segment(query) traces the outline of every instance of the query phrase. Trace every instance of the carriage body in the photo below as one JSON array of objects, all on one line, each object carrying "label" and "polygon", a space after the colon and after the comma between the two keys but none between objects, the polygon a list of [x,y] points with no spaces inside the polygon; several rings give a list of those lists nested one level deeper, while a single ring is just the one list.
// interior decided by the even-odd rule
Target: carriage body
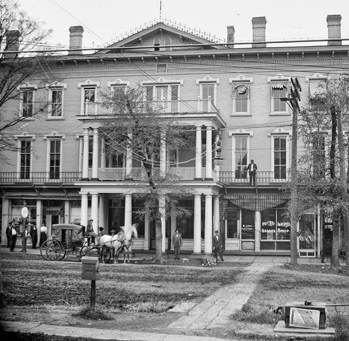
[{"label": "carriage body", "polygon": [[63,260],[67,253],[72,253],[77,248],[82,246],[83,244],[82,226],[74,224],[52,224],[52,236],[40,246],[40,252],[42,257],[47,260]]}]

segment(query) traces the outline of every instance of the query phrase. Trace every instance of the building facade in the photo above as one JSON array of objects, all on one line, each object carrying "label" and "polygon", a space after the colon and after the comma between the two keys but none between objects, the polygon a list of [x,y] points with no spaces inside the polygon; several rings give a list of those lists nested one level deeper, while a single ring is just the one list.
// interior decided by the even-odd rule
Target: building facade
[{"label": "building facade", "polygon": [[[211,253],[213,231],[219,230],[225,243],[225,252],[238,253],[290,254],[290,220],[286,213],[289,197],[283,193],[282,187],[288,180],[291,163],[292,110],[283,99],[288,96],[292,78],[297,78],[302,88],[300,106],[307,106],[308,99],[320,79],[337,76],[349,68],[348,49],[341,41],[341,15],[328,15],[328,41],[321,45],[300,43],[283,46],[266,42],[266,17],[252,18],[253,41],[249,46],[234,43],[234,26],[227,27],[227,42],[222,45],[201,33],[161,20],[127,36],[116,43],[92,53],[82,53],[83,27],[70,27],[70,49],[68,54],[52,57],[49,64],[50,80],[42,89],[38,84],[45,82],[45,73],[26,80],[17,90],[23,93],[20,103],[10,103],[3,110],[16,109],[25,119],[9,133],[17,144],[17,152],[5,153],[10,162],[2,165],[0,175],[2,222],[2,242],[6,241],[5,230],[9,221],[19,217],[25,200],[32,220],[37,225],[46,224],[50,231],[52,224],[79,221],[84,225],[92,217],[96,233],[98,226],[103,226],[106,232],[134,222],[139,223],[139,238],[135,240],[134,250],[150,250],[155,248],[155,224],[148,219],[137,221],[135,212],[144,204],[132,196],[133,171],[142,167],[131,151],[106,153],[106,142],[99,132],[103,118],[110,112],[101,106],[100,92],[126,86],[144,86],[146,90],[145,99],[161,105],[164,116],[176,114],[176,120],[181,124],[193,127],[196,142],[190,151],[178,150],[170,170],[181,177],[180,184],[188,187],[188,196],[181,204],[193,211],[192,217],[183,219],[173,217],[162,221],[163,251],[168,248],[170,237],[177,228],[182,232],[183,249],[195,253]],[[298,224],[298,248],[300,256],[315,257],[321,255],[324,221],[315,208],[301,218]],[[257,166],[256,185],[251,184],[247,168],[252,158]],[[165,148],[160,158],[160,166],[167,170],[170,151]],[[38,101],[47,101],[48,107],[39,115],[32,116]],[[217,140],[221,145],[219,154]]]}]

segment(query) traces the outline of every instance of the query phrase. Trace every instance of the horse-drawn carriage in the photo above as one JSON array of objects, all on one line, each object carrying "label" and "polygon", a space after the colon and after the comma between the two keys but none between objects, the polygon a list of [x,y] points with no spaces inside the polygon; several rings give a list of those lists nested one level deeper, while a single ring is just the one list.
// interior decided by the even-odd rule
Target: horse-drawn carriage
[{"label": "horse-drawn carriage", "polygon": [[[40,247],[40,252],[42,257],[47,260],[55,260],[59,261],[64,259],[67,254],[76,254],[77,257],[90,256],[101,257],[101,247],[98,245],[90,245],[89,243],[84,237],[81,225],[71,224],[54,224],[52,227],[52,237],[45,241]],[[103,251],[103,262],[109,262],[112,253],[108,250]]]},{"label": "horse-drawn carriage", "polygon": [[45,241],[40,247],[40,252],[42,257],[47,260],[63,260],[68,253],[75,254],[79,257],[88,256],[98,257],[101,262],[108,263],[112,257],[118,259],[119,254],[122,250],[124,253],[124,262],[126,262],[125,258],[126,254],[129,262],[129,249],[131,245],[133,236],[137,237],[136,225],[133,225],[127,228],[121,227],[122,231],[114,236],[105,235],[101,237],[96,237],[96,244],[91,244],[84,234],[82,226],[74,224],[54,224],[52,227],[52,237]]}]

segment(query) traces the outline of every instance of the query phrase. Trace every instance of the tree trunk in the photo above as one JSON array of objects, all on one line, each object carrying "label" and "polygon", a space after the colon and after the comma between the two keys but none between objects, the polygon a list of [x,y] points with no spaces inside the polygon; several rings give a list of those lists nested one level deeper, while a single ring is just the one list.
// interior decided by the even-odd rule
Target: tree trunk
[{"label": "tree trunk", "polygon": [[155,260],[161,262],[159,263],[163,263],[165,260],[163,256],[162,249],[162,240],[163,236],[162,235],[161,216],[158,216],[155,221],[156,227],[156,255]]},{"label": "tree trunk", "polygon": [[331,265],[331,269],[336,270],[338,273],[339,269],[339,219],[337,213],[334,213],[332,219],[333,223],[332,228],[333,226],[333,233],[332,248]]}]

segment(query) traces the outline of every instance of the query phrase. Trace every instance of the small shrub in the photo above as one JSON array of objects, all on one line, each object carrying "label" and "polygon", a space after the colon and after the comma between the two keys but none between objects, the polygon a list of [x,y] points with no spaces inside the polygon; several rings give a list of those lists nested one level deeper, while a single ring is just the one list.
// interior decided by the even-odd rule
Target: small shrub
[{"label": "small shrub", "polygon": [[283,312],[282,314],[273,312],[273,310],[268,308],[262,307],[253,306],[247,303],[240,309],[242,310],[231,316],[232,319],[237,321],[253,323],[260,324],[265,324],[276,325],[278,321],[284,319]]},{"label": "small shrub", "polygon": [[349,339],[349,318],[347,315],[339,314],[335,314],[331,319],[331,324],[335,329],[336,330],[335,339],[337,341],[348,341]]},{"label": "small shrub", "polygon": [[112,320],[113,318],[104,313],[104,312],[97,309],[92,309],[89,307],[85,307],[81,309],[78,312],[73,314],[73,316],[81,317],[85,319],[96,320]]}]

